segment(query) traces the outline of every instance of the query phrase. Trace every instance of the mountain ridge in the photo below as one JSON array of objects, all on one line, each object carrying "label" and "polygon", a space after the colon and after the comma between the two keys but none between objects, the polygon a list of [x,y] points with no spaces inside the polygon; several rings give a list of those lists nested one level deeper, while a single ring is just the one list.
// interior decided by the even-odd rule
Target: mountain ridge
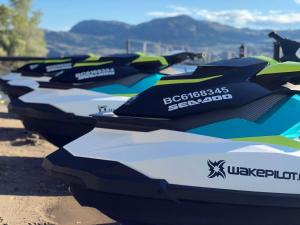
[{"label": "mountain ridge", "polygon": [[[80,22],[76,24],[67,32],[46,31],[46,38],[49,48],[49,55],[53,56],[56,55],[79,54],[88,52],[92,52],[104,54],[125,51],[125,44],[127,39],[134,39],[181,46],[183,45],[193,50],[197,50],[203,48],[209,49],[214,54],[221,55],[229,49],[237,48],[240,44],[246,44],[253,53],[268,54],[272,51],[272,41],[267,35],[270,30],[258,30],[246,28],[239,28],[214,22],[200,20],[184,15],[173,17],[155,19],[135,25],[133,25],[118,21],[86,20]],[[294,30],[290,31],[284,31],[280,32],[283,36],[287,36],[294,39],[300,36],[300,30]]]}]

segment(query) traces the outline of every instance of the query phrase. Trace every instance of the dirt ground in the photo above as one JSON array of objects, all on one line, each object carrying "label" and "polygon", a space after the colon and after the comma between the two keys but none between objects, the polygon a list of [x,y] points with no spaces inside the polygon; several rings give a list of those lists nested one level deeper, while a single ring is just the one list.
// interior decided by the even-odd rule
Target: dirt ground
[{"label": "dirt ground", "polygon": [[0,225],[51,225],[55,224],[68,225],[78,224],[83,225],[108,224],[115,223],[95,209],[80,206],[69,193],[66,185],[59,181],[52,178],[47,175],[41,166],[42,161],[45,156],[57,149],[56,147],[43,140],[36,135],[32,134],[24,129],[21,122],[17,120],[15,115],[9,114],[5,105],[0,105]]}]

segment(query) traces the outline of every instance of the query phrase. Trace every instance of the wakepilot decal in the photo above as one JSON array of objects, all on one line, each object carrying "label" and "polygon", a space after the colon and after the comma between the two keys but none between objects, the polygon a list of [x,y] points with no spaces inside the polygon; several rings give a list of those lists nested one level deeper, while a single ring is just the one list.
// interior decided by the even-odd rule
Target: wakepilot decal
[{"label": "wakepilot decal", "polygon": [[82,80],[87,79],[98,77],[106,76],[110,76],[115,75],[115,69],[113,68],[107,68],[103,69],[100,69],[88,71],[80,72],[81,73],[76,73],[75,76],[78,80]]},{"label": "wakepilot decal", "polygon": [[30,70],[33,70],[39,67],[39,64],[34,64],[29,66]]},{"label": "wakepilot decal", "polygon": [[225,166],[226,161],[225,160],[215,161],[208,160],[207,162],[209,171],[208,178],[222,177],[224,179],[229,176],[244,176],[249,177],[264,178],[280,180],[285,180],[300,181],[300,174],[299,172],[287,171],[281,171],[274,169],[269,169],[253,168],[237,166],[230,166],[232,165]]},{"label": "wakepilot decal", "polygon": [[212,178],[221,176],[224,180],[226,178],[226,174],[224,170],[224,167],[225,161],[223,160],[213,162],[210,160],[207,161],[208,164],[210,173],[209,172],[208,178]]},{"label": "wakepilot decal", "polygon": [[181,94],[170,97],[163,98],[163,101],[164,105],[168,106],[168,110],[169,112],[183,108],[195,106],[196,105],[209,103],[213,102],[224,101],[233,99],[233,97],[229,90],[230,89],[225,86],[217,88],[216,88],[197,91],[186,93]]},{"label": "wakepilot decal", "polygon": [[64,63],[62,64],[58,64],[47,66],[46,69],[47,72],[51,72],[61,70],[67,69],[71,69],[72,67],[72,63]]}]

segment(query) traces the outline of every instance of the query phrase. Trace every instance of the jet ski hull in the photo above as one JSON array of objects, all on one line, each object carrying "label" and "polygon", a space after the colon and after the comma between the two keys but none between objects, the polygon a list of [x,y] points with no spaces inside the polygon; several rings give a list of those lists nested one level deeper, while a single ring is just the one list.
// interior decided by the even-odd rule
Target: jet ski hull
[{"label": "jet ski hull", "polygon": [[5,94],[11,99],[15,99],[27,93],[28,93],[33,90],[32,89],[28,87],[22,86],[13,86],[9,84],[9,80],[6,80],[0,79],[0,83],[1,91]]},{"label": "jet ski hull", "polygon": [[18,99],[16,99],[10,103],[8,109],[9,107],[10,112],[16,113],[22,121],[25,128],[31,131],[39,134],[45,138],[46,140],[59,147],[63,146],[81,136],[85,134],[93,129],[95,125],[95,120],[91,117],[78,116],[74,114],[70,113],[66,113],[50,105],[36,104],[25,103]]},{"label": "jet ski hull", "polygon": [[172,225],[229,225],[255,225],[259,224],[270,225],[280,225],[284,224],[295,225],[299,225],[300,223],[298,216],[300,212],[300,195],[296,195],[242,191],[228,190],[194,187],[170,184],[164,180],[148,178],[130,168],[125,166],[118,162],[96,159],[83,158],[74,156],[64,149],[61,149],[47,157],[43,165],[46,170],[70,183],[71,187],[71,192],[81,205],[96,208],[110,217],[115,220],[125,224]]},{"label": "jet ski hull", "polygon": [[1,85],[1,89],[11,100],[19,98],[19,97],[28,93],[32,91],[33,91],[33,89],[29,87],[23,86],[15,86],[11,85],[7,82],[2,82]]},{"label": "jet ski hull", "polygon": [[2,89],[2,85],[6,84],[8,81],[6,80],[0,79],[0,86]]},{"label": "jet ski hull", "polygon": [[[273,207],[241,205],[210,203],[204,200],[203,201],[183,200],[176,202],[169,200],[152,199],[146,198],[112,194],[105,192],[94,191],[83,188],[71,186],[71,191],[76,199],[81,205],[96,208],[112,218],[125,224],[149,224],[172,225],[176,224],[181,225],[241,225],[253,225],[260,224],[269,225],[284,224],[297,225],[300,223],[296,221],[300,219],[296,216],[300,212],[300,208],[291,209],[284,207]],[[247,194],[239,196],[242,198]]]}]

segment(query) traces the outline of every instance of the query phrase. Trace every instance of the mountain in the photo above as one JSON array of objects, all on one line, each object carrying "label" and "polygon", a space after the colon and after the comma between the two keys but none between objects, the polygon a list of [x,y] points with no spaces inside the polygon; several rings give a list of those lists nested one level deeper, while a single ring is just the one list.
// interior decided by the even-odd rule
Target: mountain
[{"label": "mountain", "polygon": [[130,29],[131,25],[125,23],[114,21],[103,21],[93,20],[89,20],[87,21],[83,21],[77,24],[71,28],[70,32],[81,34],[95,35],[98,36],[112,36],[122,34],[122,35],[126,35]]},{"label": "mountain", "polygon": [[70,32],[79,34],[103,36],[107,37],[109,36],[113,36],[117,39],[136,39],[175,44],[186,44],[193,46],[212,44],[219,43],[233,43],[240,42],[242,39],[250,41],[254,41],[258,39],[267,39],[262,32],[245,29],[240,29],[216,23],[196,20],[188,16],[181,16],[151,20],[150,22],[142,23],[135,26],[123,23],[112,21],[97,21],[93,20],[89,21],[84,21],[77,24],[70,30]]},{"label": "mountain", "polygon": [[[265,53],[270,54],[272,50],[272,41],[267,36],[269,30],[240,29],[230,26],[208,21],[196,20],[188,16],[183,15],[174,17],[156,19],[136,25],[132,25],[116,21],[107,21],[89,20],[80,22],[72,27],[69,32],[62,32],[46,31],[46,38],[49,48],[49,53],[51,56],[56,55],[79,54],[90,52],[104,54],[120,52],[125,50],[125,44],[127,39],[148,41],[155,42],[177,46],[186,46],[186,48],[196,51],[203,49],[208,49],[212,54],[224,57],[228,51],[237,52],[237,47],[243,43],[247,45],[252,54],[258,54]],[[293,31],[284,31],[280,33],[294,38],[300,36],[300,30]],[[141,51],[142,47],[139,47],[137,50]]]},{"label": "mountain", "polygon": [[46,31],[45,36],[48,46],[49,53],[47,54],[50,56],[75,55],[73,54],[99,53],[104,54],[117,53],[124,49],[124,43],[118,41],[114,38],[102,36],[91,35],[81,34],[70,32],[62,32]]}]

